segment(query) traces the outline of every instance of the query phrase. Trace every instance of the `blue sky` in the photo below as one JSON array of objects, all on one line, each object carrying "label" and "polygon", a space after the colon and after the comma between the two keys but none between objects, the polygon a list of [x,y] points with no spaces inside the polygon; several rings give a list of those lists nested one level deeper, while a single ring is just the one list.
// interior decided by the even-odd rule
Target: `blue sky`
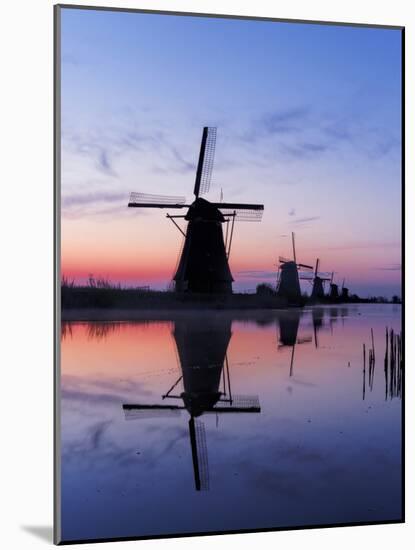
[{"label": "blue sky", "polygon": [[[238,288],[251,288],[262,279],[272,281],[277,255],[290,255],[288,234],[295,230],[300,258],[308,264],[320,256],[322,268],[347,278],[350,288],[362,294],[400,294],[401,114],[401,34],[399,30],[160,15],[88,10],[62,9],[62,266],[79,277],[92,271],[113,278],[164,286],[172,273],[152,274],[139,266],[155,259],[150,251],[160,250],[162,266],[174,268],[181,241],[160,212],[130,212],[126,207],[130,190],[191,196],[202,126],[218,126],[218,139],[210,198],[217,201],[222,187],[225,200],[264,202],[266,210],[261,224],[239,224],[230,264]],[[117,277],[108,260],[110,255],[123,268]]]}]

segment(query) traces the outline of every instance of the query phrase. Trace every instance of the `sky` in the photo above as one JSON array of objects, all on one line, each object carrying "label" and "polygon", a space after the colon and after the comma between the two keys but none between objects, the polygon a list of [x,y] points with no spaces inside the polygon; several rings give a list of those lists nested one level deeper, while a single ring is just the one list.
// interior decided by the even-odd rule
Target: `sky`
[{"label": "sky", "polygon": [[[322,272],[334,273],[334,280],[362,296],[401,294],[401,35],[400,30],[120,12],[63,8],[61,50],[61,159],[61,234],[62,274],[81,283],[91,275],[129,286],[167,287],[172,279],[183,239],[164,211],[127,208],[130,191],[184,196],[191,202],[203,126],[217,126],[217,141],[211,188],[206,198],[218,202],[222,190],[224,201],[264,203],[264,214],[261,223],[237,223],[230,258],[235,290],[253,290],[261,282],[275,284],[278,256],[292,258],[291,233],[295,232],[297,260],[312,266],[319,257]],[[304,280],[302,289],[310,291],[312,286]]]}]

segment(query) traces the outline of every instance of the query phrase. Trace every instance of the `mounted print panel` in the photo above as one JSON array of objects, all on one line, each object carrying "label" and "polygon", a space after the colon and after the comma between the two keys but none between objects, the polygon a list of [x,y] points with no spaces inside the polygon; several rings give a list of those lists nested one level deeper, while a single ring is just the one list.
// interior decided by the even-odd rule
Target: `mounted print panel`
[{"label": "mounted print panel", "polygon": [[398,522],[403,522],[403,307],[402,266],[403,28],[60,6],[55,8],[56,97],[55,107],[57,275],[55,543],[68,543]]}]

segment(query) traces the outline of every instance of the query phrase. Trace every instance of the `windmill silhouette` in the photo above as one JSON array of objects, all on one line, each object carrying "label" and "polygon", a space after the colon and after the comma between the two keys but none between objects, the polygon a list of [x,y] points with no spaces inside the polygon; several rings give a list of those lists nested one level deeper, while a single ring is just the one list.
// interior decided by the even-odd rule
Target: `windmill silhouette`
[{"label": "windmill silhouette", "polygon": [[[261,204],[227,203],[222,201],[218,202],[211,202],[201,197],[209,191],[214,160],[216,140],[216,128],[204,126],[194,188],[195,201],[187,205],[184,197],[172,197],[161,195],[150,195],[142,193],[131,193],[128,206],[138,208],[187,209],[187,213],[183,215],[166,215],[185,237],[177,269],[173,278],[175,291],[188,291],[198,293],[231,293],[233,279],[228,262],[230,254],[234,230],[234,221],[260,221],[265,207]],[[184,232],[176,222],[176,218],[181,218],[188,222],[187,228]],[[226,222],[226,237],[224,238],[222,226]]]},{"label": "windmill silhouette", "polygon": [[349,299],[349,290],[346,286],[345,288],[345,279],[343,279],[343,281],[341,291],[341,300],[344,301],[348,301]]},{"label": "windmill silhouette", "polygon": [[313,288],[312,286],[311,300],[320,300],[325,298],[324,283],[331,280],[331,277],[329,277],[319,274],[319,265],[320,261],[317,257],[314,273],[314,276],[312,280]]},{"label": "windmill silhouette", "polygon": [[338,286],[335,282],[334,284],[334,273],[333,271],[331,276],[330,283],[330,290],[329,297],[331,301],[337,301],[339,297],[339,293]]},{"label": "windmill silhouette", "polygon": [[[209,490],[209,478],[208,459],[204,424],[199,418],[204,414],[213,413],[217,415],[231,413],[257,413],[261,412],[258,396],[249,396],[233,395],[232,390],[227,350],[231,335],[231,320],[220,317],[213,319],[206,319],[202,317],[194,324],[185,319],[176,320],[173,334],[177,348],[181,371],[181,375],[163,396],[162,400],[180,400],[184,404],[123,404],[126,419],[179,415],[186,409],[190,416],[188,423],[195,487],[196,491]],[[173,393],[181,384],[183,390],[179,393]]]},{"label": "windmill silhouette", "polygon": [[280,256],[279,259],[279,267],[277,277],[277,295],[288,300],[289,303],[297,304],[301,302],[301,298],[300,277],[298,268],[301,268],[312,271],[313,267],[309,265],[301,263],[297,263],[295,244],[295,235],[293,232],[292,236],[293,261]]}]

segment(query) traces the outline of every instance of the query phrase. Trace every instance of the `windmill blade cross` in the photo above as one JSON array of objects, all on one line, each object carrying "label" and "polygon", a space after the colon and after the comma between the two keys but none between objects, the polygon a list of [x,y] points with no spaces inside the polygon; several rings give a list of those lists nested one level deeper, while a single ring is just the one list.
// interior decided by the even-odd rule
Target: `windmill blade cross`
[{"label": "windmill blade cross", "polygon": [[130,195],[130,199],[127,207],[152,208],[181,208],[186,207],[185,203],[186,201],[185,197],[179,196],[158,195],[152,194],[140,193],[132,192]]},{"label": "windmill blade cross", "polygon": [[201,145],[194,189],[194,194],[197,199],[201,195],[208,193],[210,186],[215,153],[216,139],[216,134],[217,130],[216,127],[204,127],[202,137]]}]

